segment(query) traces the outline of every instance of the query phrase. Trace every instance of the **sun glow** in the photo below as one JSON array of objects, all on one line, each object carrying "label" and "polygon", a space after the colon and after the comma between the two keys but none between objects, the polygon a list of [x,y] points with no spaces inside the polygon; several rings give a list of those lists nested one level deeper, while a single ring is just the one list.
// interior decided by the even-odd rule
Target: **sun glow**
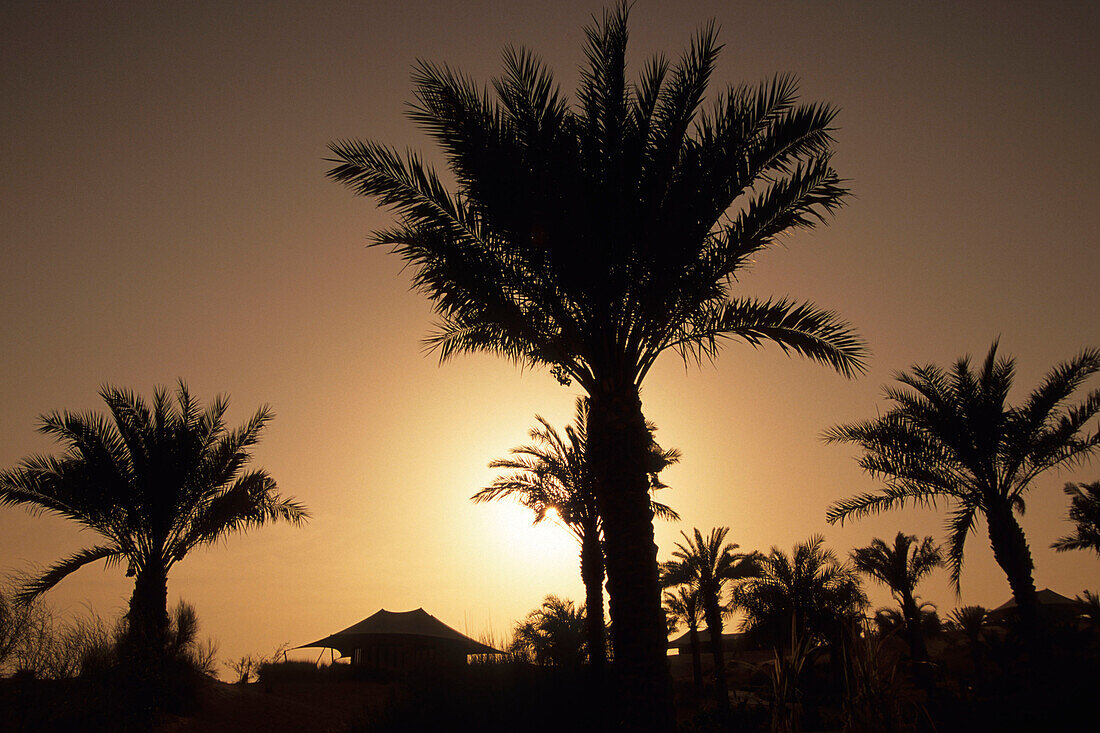
[{"label": "sun glow", "polygon": [[537,524],[533,524],[534,516],[532,511],[522,506],[505,502],[498,502],[495,507],[498,511],[494,526],[499,527],[502,538],[507,545],[508,550],[529,560],[554,564],[574,559],[579,551],[578,544],[566,527],[562,524],[555,510],[551,510],[545,518]]}]

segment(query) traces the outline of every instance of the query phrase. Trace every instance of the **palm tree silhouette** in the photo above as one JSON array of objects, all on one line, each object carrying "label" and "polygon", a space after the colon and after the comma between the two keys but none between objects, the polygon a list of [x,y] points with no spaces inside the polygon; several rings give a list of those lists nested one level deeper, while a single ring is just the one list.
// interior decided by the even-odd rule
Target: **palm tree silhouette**
[{"label": "palm tree silhouette", "polygon": [[102,559],[110,566],[124,563],[135,584],[127,616],[127,644],[139,661],[154,662],[163,656],[168,641],[167,578],[171,568],[197,546],[212,544],[232,533],[278,520],[299,524],[309,516],[302,504],[279,496],[275,482],[263,469],[245,470],[251,451],[274,414],[265,405],[242,427],[229,431],[224,422],[228,399],[217,396],[205,411],[180,380],[174,403],[164,387],[156,387],[151,407],[130,391],[106,386],[99,392],[109,409],[109,418],[96,413],[55,412],[42,416],[39,431],[57,439],[67,450],[60,456],[34,456],[24,459],[16,468],[0,473],[0,505],[22,505],[34,513],[48,512],[70,519],[96,532],[103,540],[56,563],[21,589],[19,599],[31,601],[83,566]]},{"label": "palm tree silhouette", "polygon": [[1070,482],[1064,485],[1064,493],[1072,498],[1068,519],[1076,525],[1074,533],[1060,538],[1050,546],[1059,552],[1090,549],[1100,555],[1100,482],[1074,484]]},{"label": "palm tree silhouette", "polygon": [[573,601],[548,594],[540,607],[529,613],[527,617],[514,628],[510,651],[529,657],[538,665],[575,666],[582,662],[585,653],[586,623],[587,614],[584,607],[576,608]]},{"label": "palm tree silhouette", "polygon": [[879,538],[874,538],[869,546],[854,549],[851,554],[852,561],[857,569],[889,588],[901,607],[902,626],[910,646],[912,658],[918,662],[928,662],[928,656],[924,638],[922,612],[915,595],[915,587],[925,576],[944,564],[941,550],[930,535],[919,542],[916,536],[898,532],[892,546]]},{"label": "palm tree silhouette", "polygon": [[693,681],[696,696],[701,698],[703,689],[700,640],[699,639],[699,625],[703,620],[703,611],[698,589],[681,585],[673,591],[665,591],[663,597],[664,604],[669,620],[677,626],[683,624],[688,628],[690,649],[692,657]]},{"label": "palm tree silhouette", "polygon": [[692,538],[682,531],[685,543],[677,543],[672,555],[674,559],[661,565],[661,583],[665,586],[687,586],[697,593],[707,626],[715,669],[716,694],[721,708],[728,709],[728,690],[725,673],[724,649],[722,643],[723,615],[728,612],[722,600],[727,583],[740,580],[757,574],[756,554],[735,553],[739,545],[725,542],[729,527],[713,528],[708,537],[704,538],[698,528],[694,529]]},{"label": "palm tree silhouette", "polygon": [[815,534],[805,542],[795,545],[790,556],[774,546],[769,553],[758,558],[759,573],[734,586],[732,596],[733,605],[745,613],[742,630],[781,649],[789,649],[795,637],[816,642],[837,641],[839,631],[859,621],[868,602],[855,569],[840,561],[832,551],[824,547],[824,537]]},{"label": "palm tree silhouette", "polygon": [[[585,457],[589,411],[587,399],[577,398],[574,423],[566,427],[564,437],[540,415],[535,417],[540,426],[529,430],[531,444],[512,449],[512,457],[493,460],[488,467],[510,469],[513,473],[497,477],[492,484],[471,497],[476,503],[509,497],[514,498],[534,512],[536,524],[549,517],[555,517],[581,543],[580,570],[586,592],[585,607],[588,611],[587,642],[590,664],[597,669],[602,668],[606,659],[605,628],[603,613],[603,586],[605,571],[601,537],[602,527]],[[680,460],[680,453],[675,449],[663,449],[651,440],[646,459],[651,490],[667,488],[658,478],[659,472]],[[665,504],[651,500],[653,515],[670,520],[679,520],[679,515]],[[652,423],[646,423],[651,435],[656,428]]]},{"label": "palm tree silhouette", "polygon": [[621,2],[586,29],[586,55],[575,106],[560,94],[551,74],[528,50],[505,49],[504,74],[493,82],[492,94],[446,66],[420,62],[414,71],[415,99],[409,116],[440,144],[457,187],[453,194],[419,156],[372,142],[343,141],[330,145],[336,164],[329,176],[398,213],[397,226],[374,233],[374,244],[388,245],[413,268],[415,286],[432,299],[441,322],[428,342],[444,360],[461,352],[493,351],[525,364],[547,366],[561,381],[578,381],[591,400],[588,453],[604,531],[615,657],[623,673],[624,709],[637,724],[666,729],[673,726],[664,623],[644,457],[649,443],[640,397],[641,384],[659,355],[672,348],[686,359],[714,358],[725,339],[740,339],[755,346],[769,341],[850,375],[864,369],[865,344],[840,318],[811,304],[730,296],[737,275],[756,255],[786,233],[814,226],[841,205],[847,193],[830,162],[834,108],[797,102],[796,80],[786,75],[756,87],[731,87],[705,113],[701,109],[720,48],[713,23],[704,28],[676,64],[657,56],[644,64],[640,80],[630,84],[625,75],[628,4]]},{"label": "palm tree silhouette", "polygon": [[1015,374],[1014,359],[997,357],[998,342],[994,341],[979,371],[972,371],[969,355],[958,360],[950,372],[935,365],[917,366],[896,375],[903,388],[887,388],[886,396],[895,406],[879,418],[831,428],[824,436],[828,442],[854,442],[864,450],[859,465],[873,477],[881,478],[886,484],[878,493],[865,493],[831,505],[826,516],[830,524],[912,504],[931,507],[937,499],[947,499],[953,508],[948,523],[948,559],[953,585],[959,590],[965,540],[978,514],[984,515],[995,559],[1005,573],[1019,610],[1022,633],[1032,643],[1038,630],[1038,605],[1032,573],[1033,563],[1027,541],[1013,512],[1023,512],[1025,495],[1035,477],[1052,468],[1080,464],[1100,446],[1100,432],[1087,433],[1086,426],[1100,410],[1100,390],[1094,390],[1079,405],[1065,406],[1068,399],[1087,378],[1100,370],[1100,349],[1087,349],[1071,360],[1054,367],[1020,407],[1005,405]]}]

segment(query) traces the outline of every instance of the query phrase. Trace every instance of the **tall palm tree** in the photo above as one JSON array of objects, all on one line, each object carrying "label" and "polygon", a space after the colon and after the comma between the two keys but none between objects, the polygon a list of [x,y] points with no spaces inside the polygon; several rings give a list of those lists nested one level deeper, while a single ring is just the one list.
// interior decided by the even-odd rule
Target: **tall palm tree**
[{"label": "tall palm tree", "polygon": [[661,582],[663,586],[686,586],[697,594],[706,622],[715,669],[716,693],[720,707],[728,709],[728,690],[725,673],[724,649],[722,643],[723,615],[727,610],[723,601],[727,584],[758,574],[756,553],[745,554],[736,552],[739,545],[725,542],[729,527],[713,528],[706,539],[696,527],[691,538],[683,531],[684,543],[677,543],[672,555],[674,559],[661,565]]},{"label": "tall palm tree", "polygon": [[773,546],[769,553],[758,558],[759,573],[733,587],[732,600],[734,605],[746,614],[741,629],[759,640],[775,645],[779,649],[788,649],[795,638],[810,639],[818,643],[838,640],[838,632],[860,620],[868,602],[854,567],[840,561],[832,551],[824,546],[824,537],[815,534],[805,542],[795,545],[790,555]]},{"label": "tall palm tree", "polygon": [[22,505],[34,513],[50,512],[82,525],[99,535],[102,541],[60,561],[21,588],[19,599],[28,603],[83,566],[104,559],[108,566],[123,564],[135,583],[128,610],[128,642],[141,659],[157,660],[165,650],[169,620],[167,610],[167,580],[170,569],[197,546],[212,544],[232,533],[278,520],[299,524],[309,516],[302,504],[279,496],[275,482],[263,469],[245,470],[254,447],[274,413],[265,405],[239,429],[227,429],[224,418],[229,402],[220,395],[204,410],[181,380],[173,401],[165,387],[156,387],[151,407],[130,391],[106,386],[100,392],[110,414],[57,412],[42,416],[39,431],[55,438],[67,448],[61,456],[31,456],[13,469],[0,473],[0,505]]},{"label": "tall palm tree", "polygon": [[913,504],[930,507],[940,498],[950,502],[948,558],[953,584],[959,589],[965,541],[978,514],[984,515],[995,559],[1005,573],[1016,601],[1025,638],[1033,642],[1038,629],[1038,605],[1032,573],[1033,564],[1026,538],[1013,513],[1024,511],[1024,497],[1035,478],[1049,469],[1080,464],[1100,446],[1100,431],[1088,432],[1088,424],[1100,410],[1100,390],[1094,390],[1078,405],[1066,405],[1069,398],[1089,377],[1100,370],[1100,350],[1088,348],[1069,361],[1055,366],[1019,407],[1005,404],[1016,373],[1013,358],[997,358],[998,343],[994,341],[979,371],[973,371],[969,355],[959,359],[949,372],[935,365],[916,366],[895,376],[904,387],[885,390],[894,407],[876,419],[834,427],[825,434],[827,442],[852,442],[862,447],[861,468],[886,484],[878,493],[864,493],[832,505],[827,512],[828,522],[835,523]]},{"label": "tall palm tree", "polygon": [[492,351],[521,363],[546,367],[562,381],[576,380],[591,399],[588,451],[604,532],[615,656],[627,695],[623,708],[638,725],[673,726],[665,632],[644,456],[649,443],[640,397],[640,385],[660,354],[672,348],[686,359],[714,358],[725,339],[739,339],[755,345],[770,341],[850,375],[863,370],[864,344],[838,316],[807,303],[732,297],[733,284],[745,265],[784,234],[814,226],[841,205],[847,193],[830,162],[834,108],[797,102],[796,80],[785,75],[756,87],[732,87],[701,110],[720,48],[713,23],[704,28],[676,63],[653,57],[633,84],[625,77],[628,5],[624,0],[586,29],[586,59],[574,104],[561,95],[551,74],[529,50],[509,48],[504,53],[504,74],[487,90],[448,67],[420,61],[413,74],[415,95],[410,117],[439,143],[456,185],[452,193],[421,157],[372,142],[334,142],[331,178],[397,212],[398,224],[373,235],[412,266],[415,286],[431,298],[441,321],[428,342],[444,360],[461,352]]},{"label": "tall palm tree", "polygon": [[[530,430],[531,444],[512,449],[511,457],[493,460],[488,467],[508,469],[514,472],[496,478],[491,485],[471,497],[476,503],[508,497],[514,498],[534,512],[536,524],[550,517],[556,517],[581,545],[580,570],[586,593],[585,606],[588,612],[587,637],[590,665],[601,669],[606,659],[605,628],[603,613],[603,586],[605,570],[601,538],[602,527],[585,455],[589,411],[587,399],[577,398],[574,423],[566,427],[564,437],[541,416],[535,416],[539,426]],[[647,460],[651,490],[667,488],[658,478],[659,472],[679,461],[680,453],[675,449],[663,449],[651,440]],[[678,520],[680,515],[663,503],[650,501],[654,515],[664,519]],[[651,435],[656,428],[652,423],[646,423]]]},{"label": "tall palm tree", "polygon": [[1064,493],[1072,498],[1068,519],[1076,525],[1074,533],[1060,538],[1050,546],[1059,552],[1090,549],[1100,555],[1100,482],[1074,484],[1070,482],[1064,485]]},{"label": "tall palm tree", "polygon": [[944,564],[941,550],[930,535],[921,541],[914,535],[898,532],[892,546],[879,538],[874,538],[869,546],[854,549],[851,554],[852,561],[857,569],[889,588],[901,607],[904,630],[910,646],[912,658],[919,662],[929,661],[924,639],[921,609],[915,597],[915,587],[925,576]]},{"label": "tall palm tree", "polygon": [[672,591],[665,591],[663,597],[665,609],[670,621],[674,624],[674,628],[683,625],[688,628],[690,651],[692,658],[693,680],[696,696],[701,698],[703,689],[702,678],[701,652],[699,636],[699,626],[703,619],[703,611],[699,596],[698,589],[687,586],[681,586]]}]

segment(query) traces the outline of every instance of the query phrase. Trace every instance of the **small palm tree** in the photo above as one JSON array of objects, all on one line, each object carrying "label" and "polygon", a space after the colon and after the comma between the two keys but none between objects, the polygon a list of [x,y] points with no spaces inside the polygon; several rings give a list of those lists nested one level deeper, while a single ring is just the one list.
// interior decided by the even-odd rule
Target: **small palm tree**
[{"label": "small palm tree", "polygon": [[981,677],[984,670],[983,665],[982,642],[988,623],[988,610],[980,605],[970,605],[957,608],[950,613],[945,624],[949,630],[960,632],[967,638],[974,668],[976,674]]},{"label": "small palm tree", "polygon": [[[536,524],[554,516],[581,544],[580,569],[586,592],[585,607],[589,612],[587,649],[590,662],[594,667],[602,667],[606,658],[605,629],[603,613],[603,585],[605,569],[601,538],[602,526],[585,456],[589,410],[587,399],[577,398],[574,423],[566,427],[564,437],[541,416],[535,416],[539,426],[530,430],[531,444],[512,449],[511,457],[493,460],[488,467],[510,469],[513,473],[497,477],[491,485],[471,497],[474,502],[484,502],[508,497],[516,499],[534,512]],[[667,488],[658,478],[659,471],[679,461],[680,455],[676,449],[663,449],[652,441],[646,459],[651,491]],[[667,505],[652,500],[650,507],[656,517],[678,521],[679,515]],[[652,423],[646,423],[651,435],[656,429]]]},{"label": "small palm tree", "polygon": [[532,659],[536,664],[550,666],[578,666],[586,655],[585,642],[586,615],[584,606],[576,608],[573,601],[548,594],[541,606],[533,611],[514,628],[510,651]]},{"label": "small palm tree", "polygon": [[758,556],[758,573],[735,586],[732,595],[733,605],[745,613],[742,630],[781,649],[789,648],[793,637],[824,643],[841,639],[840,631],[859,622],[868,602],[854,567],[840,561],[832,551],[824,547],[824,537],[815,534],[805,542],[795,545],[790,556],[774,546],[767,555]]},{"label": "small palm tree", "polygon": [[980,641],[987,626],[988,616],[988,610],[980,605],[969,605],[954,609],[948,616],[947,622],[948,628],[954,631],[962,632],[971,642],[976,644]]},{"label": "small palm tree", "polygon": [[663,586],[686,586],[697,595],[706,621],[715,668],[716,694],[721,707],[728,708],[728,689],[726,683],[724,653],[722,642],[723,615],[728,612],[723,600],[727,584],[746,578],[757,573],[756,555],[737,553],[738,545],[724,541],[730,528],[721,526],[712,530],[706,539],[696,527],[692,538],[682,531],[685,542],[676,544],[672,560],[661,565],[661,582]]},{"label": "small palm tree", "polygon": [[916,536],[898,532],[892,547],[879,538],[874,538],[869,546],[855,549],[851,552],[852,561],[857,569],[889,588],[901,607],[904,629],[910,645],[912,658],[919,662],[926,662],[928,658],[924,637],[921,611],[915,595],[915,588],[921,579],[943,564],[943,558],[939,547],[929,535],[919,542]]},{"label": "small palm tree", "polygon": [[698,590],[688,586],[681,586],[672,591],[665,591],[663,598],[666,611],[674,628],[683,625],[688,629],[690,649],[692,657],[693,680],[696,696],[701,697],[703,688],[699,626],[703,619],[703,610],[699,598]]},{"label": "small palm tree", "polygon": [[443,358],[486,350],[532,366],[545,366],[561,380],[576,380],[592,400],[588,452],[604,528],[615,657],[624,678],[621,713],[639,726],[671,730],[674,722],[655,545],[643,457],[649,444],[640,395],[643,381],[660,355],[672,349],[690,361],[715,357],[727,340],[775,344],[851,375],[864,371],[865,343],[837,315],[808,303],[732,296],[738,274],[761,252],[789,233],[816,226],[842,205],[848,192],[831,164],[834,108],[799,102],[795,79],[783,75],[756,88],[735,85],[703,105],[720,50],[713,23],[702,30],[676,63],[659,56],[643,63],[636,83],[626,77],[628,4],[623,0],[586,29],[586,64],[573,103],[561,94],[551,72],[528,50],[509,48],[504,55],[505,70],[489,90],[444,65],[418,64],[410,118],[438,142],[455,183],[452,192],[420,156],[373,142],[333,143],[333,179],[397,212],[398,222],[373,237],[410,264],[416,287],[433,300],[441,325],[428,341]]},{"label": "small palm tree", "polygon": [[1059,539],[1051,545],[1058,552],[1073,550],[1091,550],[1100,555],[1100,482],[1075,484],[1071,482],[1064,485],[1064,492],[1072,499],[1068,519],[1076,525],[1074,533]]},{"label": "small palm tree", "polygon": [[895,406],[879,418],[831,428],[825,435],[827,441],[856,443],[864,451],[859,463],[867,473],[886,482],[878,493],[864,493],[832,505],[826,515],[831,524],[913,504],[927,507],[944,498],[953,506],[948,523],[948,558],[953,584],[959,590],[965,541],[979,513],[985,518],[995,559],[1008,578],[1026,639],[1035,641],[1039,609],[1032,573],[1033,563],[1027,541],[1014,513],[1023,513],[1024,497],[1036,477],[1052,468],[1078,465],[1100,447],[1100,431],[1088,432],[1088,424],[1100,411],[1100,390],[1093,390],[1081,404],[1067,406],[1067,400],[1092,375],[1100,370],[1100,349],[1087,349],[1071,360],[1056,366],[1018,408],[1006,404],[1016,369],[1012,358],[998,358],[996,340],[978,372],[972,370],[969,355],[958,360],[949,372],[935,365],[917,366],[896,376],[903,388],[888,388],[885,395]]},{"label": "small palm tree", "polygon": [[168,639],[167,580],[170,569],[198,545],[210,545],[232,533],[278,520],[299,524],[309,516],[302,504],[280,497],[274,480],[262,469],[245,471],[252,450],[273,414],[265,405],[241,428],[229,430],[223,421],[229,402],[219,395],[204,411],[181,380],[173,401],[165,388],[156,387],[151,407],[130,391],[105,386],[100,393],[110,412],[109,418],[96,414],[52,413],[42,417],[39,431],[54,437],[68,449],[62,456],[35,456],[23,460],[17,468],[0,473],[0,505],[21,505],[34,513],[49,512],[78,523],[98,534],[103,541],[60,561],[23,587],[18,598],[28,603],[86,564],[104,559],[108,566],[123,564],[136,583],[129,603],[127,640],[135,653],[155,661],[164,655]]}]

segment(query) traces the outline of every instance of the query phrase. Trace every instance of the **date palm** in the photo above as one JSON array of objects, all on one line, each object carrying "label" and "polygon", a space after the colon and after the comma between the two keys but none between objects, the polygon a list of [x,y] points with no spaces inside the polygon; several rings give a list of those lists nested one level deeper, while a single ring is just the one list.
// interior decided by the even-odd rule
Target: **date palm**
[{"label": "date palm", "polygon": [[[512,497],[535,513],[535,524],[554,516],[580,543],[580,570],[586,593],[585,606],[588,611],[587,649],[591,666],[601,668],[606,658],[605,629],[603,614],[603,585],[605,573],[601,536],[602,527],[585,458],[589,409],[587,399],[577,398],[574,423],[566,427],[564,437],[541,416],[535,416],[539,426],[528,432],[532,443],[512,450],[511,457],[493,460],[488,467],[508,469],[513,473],[498,476],[490,486],[471,497],[475,503]],[[665,450],[652,441],[646,459],[651,489],[668,488],[658,480],[659,471],[679,461],[680,455],[676,449]],[[679,515],[664,503],[650,501],[654,516],[678,521]],[[655,428],[651,423],[646,423],[651,435]]]},{"label": "date palm", "polygon": [[1070,396],[1100,368],[1100,350],[1088,348],[1072,359],[1053,368],[1019,407],[1006,404],[1016,369],[1012,358],[998,358],[995,340],[979,370],[972,369],[970,356],[959,359],[950,371],[935,365],[917,366],[896,376],[902,388],[887,388],[886,395],[894,407],[877,419],[834,427],[825,434],[827,442],[852,442],[862,447],[861,468],[886,484],[878,493],[864,493],[832,505],[826,513],[830,524],[906,506],[934,506],[937,500],[947,500],[952,510],[948,522],[948,561],[952,581],[959,590],[965,542],[979,513],[985,518],[994,557],[1006,575],[1019,611],[1023,636],[1033,642],[1038,631],[1038,605],[1033,578],[1033,562],[1024,533],[1014,514],[1024,511],[1024,497],[1036,477],[1053,468],[1079,465],[1100,446],[1100,432],[1087,429],[1100,410],[1100,390],[1092,390],[1079,405],[1067,405]]},{"label": "date palm", "polygon": [[681,586],[672,591],[665,591],[663,596],[664,606],[670,621],[674,628],[682,624],[688,628],[690,651],[692,658],[693,681],[696,697],[702,697],[702,676],[701,653],[699,634],[699,626],[703,619],[703,610],[699,598],[698,590],[689,586]]},{"label": "date palm", "polygon": [[728,690],[725,673],[724,649],[722,644],[723,616],[728,611],[723,600],[728,584],[758,574],[756,554],[737,553],[738,545],[726,542],[729,527],[714,528],[705,539],[697,527],[693,531],[693,537],[681,532],[685,543],[677,543],[672,555],[674,559],[661,564],[661,582],[663,586],[686,586],[697,595],[706,622],[715,669],[716,694],[721,708],[728,708]]},{"label": "date palm", "polygon": [[514,627],[510,651],[532,659],[536,664],[550,666],[578,666],[585,655],[586,625],[587,616],[584,607],[576,608],[573,601],[548,594],[541,606],[528,614],[526,618]]},{"label": "date palm", "polygon": [[921,608],[916,599],[915,586],[926,576],[944,563],[940,548],[929,535],[919,542],[916,536],[898,532],[892,546],[876,536],[869,546],[852,550],[851,557],[856,568],[890,589],[901,608],[904,631],[910,645],[912,658],[919,662],[929,661],[924,638]]},{"label": "date palm", "polygon": [[394,210],[400,219],[396,226],[374,233],[374,244],[387,245],[411,266],[415,285],[431,299],[441,320],[428,342],[444,360],[462,352],[494,351],[523,364],[548,367],[561,381],[577,381],[591,400],[587,452],[604,531],[615,657],[626,693],[622,710],[634,724],[666,729],[673,726],[664,623],[644,455],[650,445],[640,398],[640,386],[659,355],[671,349],[693,360],[715,357],[725,340],[776,344],[850,375],[863,370],[863,341],[836,315],[807,303],[731,296],[740,271],[784,234],[814,226],[841,205],[847,193],[831,164],[833,108],[798,102],[795,79],[784,76],[755,87],[731,87],[702,109],[720,48],[713,25],[705,27],[675,64],[660,56],[645,62],[636,83],[626,78],[627,4],[622,2],[587,29],[586,60],[574,103],[560,93],[552,75],[530,51],[506,49],[503,74],[488,90],[446,66],[422,62],[414,70],[411,119],[439,143],[455,184],[452,191],[420,157],[373,142],[334,142],[332,178]]},{"label": "date palm", "polygon": [[757,557],[759,572],[733,588],[732,603],[746,614],[741,629],[761,641],[773,644],[780,649],[788,649],[795,639],[812,639],[816,644],[840,639],[837,633],[861,619],[868,602],[854,567],[840,561],[832,551],[824,546],[824,537],[815,534],[805,542],[795,545],[790,555],[773,546],[768,554]]},{"label": "date palm", "polygon": [[105,386],[100,393],[109,410],[109,418],[97,413],[56,412],[42,416],[39,431],[55,438],[67,448],[61,456],[33,456],[0,475],[0,505],[22,505],[34,513],[52,513],[73,521],[100,535],[101,543],[85,548],[60,561],[22,587],[18,598],[28,603],[83,566],[103,559],[108,566],[123,565],[135,583],[127,614],[129,647],[142,659],[154,661],[163,655],[168,641],[167,580],[170,569],[197,546],[214,544],[228,535],[280,519],[297,524],[309,516],[302,504],[279,496],[275,481],[262,469],[246,470],[251,452],[273,414],[265,405],[241,427],[230,431],[224,421],[229,402],[219,395],[205,410],[180,381],[174,402],[165,388],[156,388],[151,406],[131,391]]},{"label": "date palm", "polygon": [[1100,555],[1100,482],[1075,484],[1071,482],[1064,485],[1064,493],[1072,498],[1068,519],[1076,525],[1074,534],[1063,536],[1051,545],[1058,552],[1073,550],[1091,550]]}]

